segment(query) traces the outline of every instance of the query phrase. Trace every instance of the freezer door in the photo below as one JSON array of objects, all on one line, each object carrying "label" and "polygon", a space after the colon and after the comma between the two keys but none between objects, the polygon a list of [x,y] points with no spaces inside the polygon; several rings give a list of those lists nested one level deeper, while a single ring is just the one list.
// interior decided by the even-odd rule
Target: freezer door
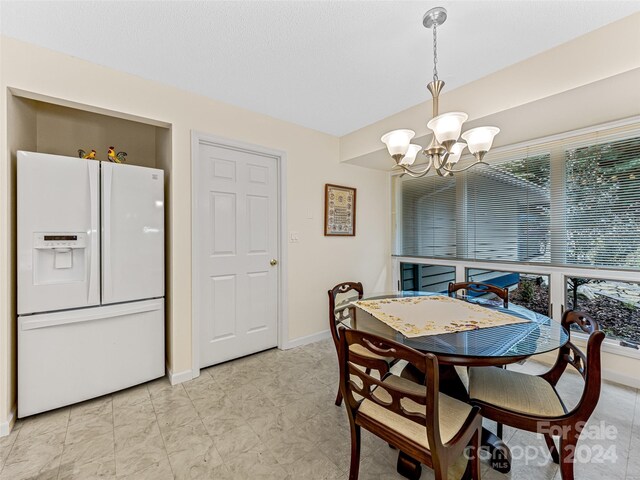
[{"label": "freezer door", "polygon": [[23,417],[82,401],[135,385],[162,376],[165,370],[164,339],[164,299],[146,301],[29,316],[18,317],[18,416]]},{"label": "freezer door", "polygon": [[98,305],[100,301],[99,250],[99,162],[76,158],[20,151],[17,154],[17,246],[18,314],[24,314]]},{"label": "freezer door", "polygon": [[107,304],[164,296],[164,179],[162,170],[103,162],[102,171],[102,303]]}]

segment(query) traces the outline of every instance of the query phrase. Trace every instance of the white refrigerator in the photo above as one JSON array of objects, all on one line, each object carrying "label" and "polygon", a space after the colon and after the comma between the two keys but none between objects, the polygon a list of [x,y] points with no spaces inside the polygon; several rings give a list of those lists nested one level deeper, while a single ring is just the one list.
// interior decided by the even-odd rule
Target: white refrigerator
[{"label": "white refrigerator", "polygon": [[85,400],[135,385],[164,375],[164,181],[163,170],[38,153],[18,151],[17,172],[18,382],[18,417],[23,417]]}]

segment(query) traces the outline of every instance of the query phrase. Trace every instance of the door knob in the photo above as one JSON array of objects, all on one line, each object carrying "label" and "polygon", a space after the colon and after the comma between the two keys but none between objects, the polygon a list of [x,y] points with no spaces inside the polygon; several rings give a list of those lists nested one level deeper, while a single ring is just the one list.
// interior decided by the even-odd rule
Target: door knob
[{"label": "door knob", "polygon": [[278,263],[279,262],[275,259],[271,259],[270,261],[270,265],[272,266],[276,266]]}]

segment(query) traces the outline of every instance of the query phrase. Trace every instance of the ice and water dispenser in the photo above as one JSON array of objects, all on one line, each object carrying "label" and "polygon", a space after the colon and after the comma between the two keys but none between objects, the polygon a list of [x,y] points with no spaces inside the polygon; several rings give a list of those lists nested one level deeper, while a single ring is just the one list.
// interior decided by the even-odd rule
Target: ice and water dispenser
[{"label": "ice and water dispenser", "polygon": [[84,282],[87,276],[86,262],[87,234],[83,232],[57,232],[53,233],[34,233],[33,244],[33,285],[59,284],[64,283]]}]

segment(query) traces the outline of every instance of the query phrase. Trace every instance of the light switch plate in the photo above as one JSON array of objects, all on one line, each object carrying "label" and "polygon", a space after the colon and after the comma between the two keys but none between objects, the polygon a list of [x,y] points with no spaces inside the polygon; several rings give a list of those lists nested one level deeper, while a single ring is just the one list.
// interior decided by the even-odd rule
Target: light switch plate
[{"label": "light switch plate", "polygon": [[289,234],[289,239],[290,243],[298,243],[299,241],[299,232],[295,231],[291,231]]}]

